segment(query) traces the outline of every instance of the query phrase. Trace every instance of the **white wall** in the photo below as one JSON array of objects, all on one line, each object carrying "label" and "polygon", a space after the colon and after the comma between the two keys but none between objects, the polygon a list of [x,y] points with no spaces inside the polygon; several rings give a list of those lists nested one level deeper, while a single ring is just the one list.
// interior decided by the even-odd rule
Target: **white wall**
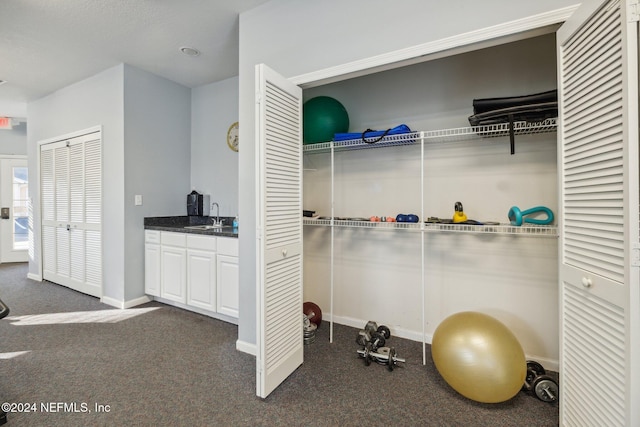
[{"label": "white wall", "polygon": [[229,126],[238,120],[238,76],[222,81],[198,87],[192,89],[191,114],[191,187],[201,193],[211,195],[211,203],[216,202],[220,205],[220,215],[232,217],[238,214],[238,153],[228,148],[226,141],[226,136]]},{"label": "white wall", "polygon": [[415,0],[400,3],[381,0],[357,0],[346,2],[331,0],[320,2],[300,2],[292,0],[275,0],[240,15],[239,114],[243,147],[240,153],[239,206],[243,224],[243,232],[240,236],[240,304],[239,341],[249,344],[255,343],[256,323],[255,314],[256,288],[255,256],[256,248],[255,219],[253,215],[255,210],[254,77],[254,64],[265,63],[285,76],[292,77],[430,42],[572,5],[574,1],[543,0],[535,2],[514,2],[503,0],[476,2],[456,0],[446,2]]},{"label": "white wall", "polygon": [[[132,66],[124,65],[124,166],[125,183],[124,200],[125,230],[125,290],[124,301],[131,301],[144,296],[144,217],[157,216],[174,216],[186,215],[185,198],[189,191],[191,107],[191,89]],[[134,195],[143,195],[143,206],[134,206]]]}]

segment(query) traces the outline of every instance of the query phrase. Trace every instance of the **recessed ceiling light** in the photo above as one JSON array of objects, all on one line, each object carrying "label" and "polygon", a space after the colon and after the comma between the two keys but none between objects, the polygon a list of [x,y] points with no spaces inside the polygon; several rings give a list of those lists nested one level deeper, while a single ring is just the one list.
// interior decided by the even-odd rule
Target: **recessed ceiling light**
[{"label": "recessed ceiling light", "polygon": [[198,49],[190,47],[181,47],[180,50],[182,53],[188,56],[194,57],[199,56],[201,52]]},{"label": "recessed ceiling light", "polygon": [[0,80],[0,85],[4,84],[5,83],[7,82],[3,80]]}]

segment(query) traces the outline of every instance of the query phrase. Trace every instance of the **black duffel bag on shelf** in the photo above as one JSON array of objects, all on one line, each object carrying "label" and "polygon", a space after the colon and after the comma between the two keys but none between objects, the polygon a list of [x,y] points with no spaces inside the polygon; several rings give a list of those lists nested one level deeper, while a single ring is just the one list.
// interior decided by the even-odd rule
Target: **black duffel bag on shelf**
[{"label": "black duffel bag on shelf", "polygon": [[471,126],[476,126],[489,125],[503,123],[509,123],[511,150],[511,154],[514,154],[514,138],[513,123],[519,121],[532,122],[539,122],[551,118],[557,117],[558,113],[557,90],[549,91],[530,95],[509,97],[496,98],[474,99],[473,104],[474,115],[469,117],[469,122]]}]

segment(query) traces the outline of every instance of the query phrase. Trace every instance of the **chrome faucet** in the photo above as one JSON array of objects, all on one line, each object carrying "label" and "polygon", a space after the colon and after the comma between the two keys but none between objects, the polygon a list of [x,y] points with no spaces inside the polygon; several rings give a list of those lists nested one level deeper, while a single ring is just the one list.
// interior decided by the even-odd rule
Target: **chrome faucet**
[{"label": "chrome faucet", "polygon": [[212,210],[215,206],[216,210],[216,216],[212,219],[214,227],[215,226],[222,226],[222,221],[220,220],[219,211],[219,205],[217,202],[213,202],[211,205]]}]

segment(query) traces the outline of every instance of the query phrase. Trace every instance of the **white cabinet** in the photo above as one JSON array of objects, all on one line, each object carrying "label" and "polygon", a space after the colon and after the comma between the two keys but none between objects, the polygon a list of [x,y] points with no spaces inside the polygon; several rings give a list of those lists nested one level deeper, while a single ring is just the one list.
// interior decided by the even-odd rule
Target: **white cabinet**
[{"label": "white cabinet", "polygon": [[154,296],[160,296],[161,280],[161,272],[160,267],[161,263],[160,250],[160,232],[153,230],[145,230],[145,293]]},{"label": "white cabinet", "polygon": [[218,238],[219,245],[219,249],[217,257],[217,312],[237,319],[239,315],[238,309],[239,305],[239,284],[238,249],[238,243],[237,239],[229,238]]},{"label": "white cabinet", "polygon": [[174,301],[182,303],[186,303],[186,235],[183,233],[161,232],[161,297]]},{"label": "white cabinet", "polygon": [[238,242],[236,238],[152,230],[145,230],[145,293],[161,301],[204,314],[214,316],[226,320],[238,318],[239,295],[238,252]]},{"label": "white cabinet", "polygon": [[195,235],[187,235],[187,304],[193,306],[216,312],[216,283],[217,279],[216,270],[216,237]]}]

